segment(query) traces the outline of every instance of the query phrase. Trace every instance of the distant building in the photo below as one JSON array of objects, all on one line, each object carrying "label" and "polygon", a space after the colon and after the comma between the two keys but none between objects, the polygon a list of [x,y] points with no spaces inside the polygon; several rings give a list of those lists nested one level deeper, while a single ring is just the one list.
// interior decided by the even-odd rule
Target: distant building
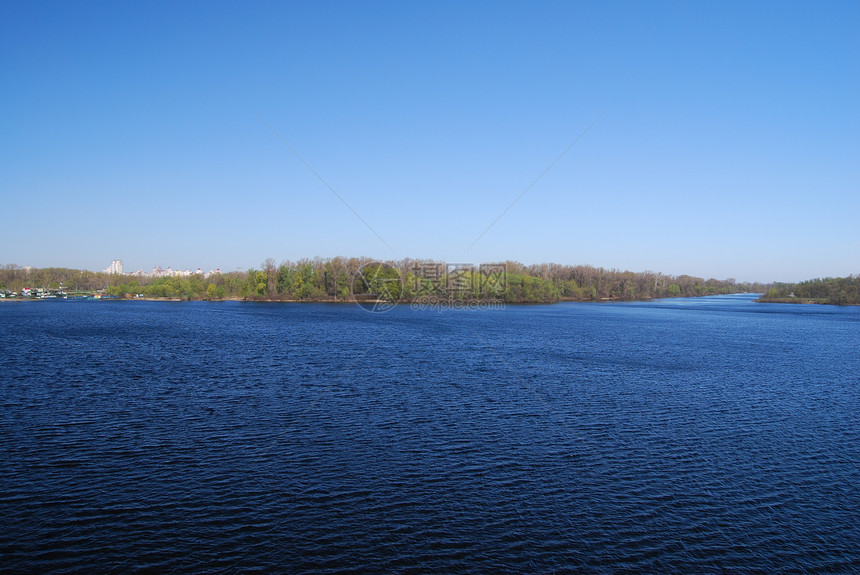
[{"label": "distant building", "polygon": [[122,275],[123,273],[123,263],[121,259],[117,259],[113,260],[108,268],[104,270],[104,274],[105,273],[113,275],[113,274]]},{"label": "distant building", "polygon": [[184,270],[180,269],[174,269],[171,267],[163,268],[156,264],[152,269],[151,273],[146,273],[139,270],[136,274],[145,277],[163,278],[161,277],[190,277],[194,275],[202,275],[204,279],[214,274],[220,274],[221,272],[220,268],[213,271],[205,272],[199,267],[193,272],[189,267]]}]

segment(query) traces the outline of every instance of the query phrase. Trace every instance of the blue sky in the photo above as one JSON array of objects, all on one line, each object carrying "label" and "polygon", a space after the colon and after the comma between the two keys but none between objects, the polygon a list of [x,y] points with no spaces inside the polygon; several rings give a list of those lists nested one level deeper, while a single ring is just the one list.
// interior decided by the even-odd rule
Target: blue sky
[{"label": "blue sky", "polygon": [[[226,3],[204,2],[5,2],[0,7],[0,264],[103,269],[116,257],[130,269],[151,267],[245,269],[273,259],[364,255],[381,259],[422,258],[472,264],[511,258],[525,263],[552,262],[754,281],[789,281],[860,273],[860,8],[858,2],[542,2],[306,2]],[[599,117],[599,121],[532,186],[547,167]],[[521,194],[521,198],[471,246],[475,239]]]}]

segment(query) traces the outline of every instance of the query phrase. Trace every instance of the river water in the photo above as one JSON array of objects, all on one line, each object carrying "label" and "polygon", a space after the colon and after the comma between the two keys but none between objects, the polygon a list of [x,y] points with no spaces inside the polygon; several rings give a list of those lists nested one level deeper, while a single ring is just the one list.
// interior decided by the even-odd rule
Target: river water
[{"label": "river water", "polygon": [[174,302],[41,302],[0,304],[0,561],[9,572],[401,572],[849,572],[860,570],[860,308],[753,303],[750,295],[603,304],[569,303],[484,310],[414,310],[406,305],[375,314],[353,305]]}]

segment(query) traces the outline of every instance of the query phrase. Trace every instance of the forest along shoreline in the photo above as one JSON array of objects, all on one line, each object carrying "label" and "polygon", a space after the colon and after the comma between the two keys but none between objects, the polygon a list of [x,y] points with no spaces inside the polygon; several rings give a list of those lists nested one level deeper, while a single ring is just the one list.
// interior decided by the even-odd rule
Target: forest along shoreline
[{"label": "forest along shoreline", "polygon": [[561,301],[600,301],[650,299],[665,297],[696,296],[743,292],[761,293],[765,285],[737,283],[734,279],[721,280],[701,278],[687,275],[675,276],[650,271],[634,272],[583,265],[538,264],[526,265],[512,261],[477,265],[454,265],[426,260],[405,260],[381,262],[367,258],[318,259],[277,264],[269,258],[260,269],[209,274],[182,272],[156,276],[140,272],[121,274],[64,268],[24,268],[14,265],[0,266],[0,293],[7,299],[27,298],[114,299],[284,301],[332,302],[357,299],[420,302],[429,300],[450,301],[492,301],[508,303],[547,303]]},{"label": "forest along shoreline", "polygon": [[770,303],[805,303],[847,305],[860,304],[860,277],[814,279],[798,283],[748,283],[683,275],[675,276],[652,271],[634,272],[583,265],[540,264],[526,265],[513,261],[477,265],[454,265],[426,260],[405,260],[381,262],[367,258],[339,258],[287,261],[277,265],[269,258],[260,269],[209,274],[182,272],[160,277],[142,273],[114,274],[66,268],[22,268],[13,264],[0,267],[0,301],[59,299],[149,300],[160,301],[243,301],[341,303],[382,301],[407,303],[476,302],[489,301],[508,304],[629,301],[742,293],[762,294],[756,301]]}]

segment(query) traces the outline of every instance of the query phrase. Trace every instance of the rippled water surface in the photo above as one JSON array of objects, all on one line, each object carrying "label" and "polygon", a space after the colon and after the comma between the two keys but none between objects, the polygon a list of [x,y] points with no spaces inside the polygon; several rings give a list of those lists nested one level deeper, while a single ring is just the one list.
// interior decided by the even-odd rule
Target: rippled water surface
[{"label": "rippled water surface", "polygon": [[860,308],[752,303],[749,295],[632,303],[508,307],[502,310],[415,311],[401,306],[380,315],[350,305],[132,302],[44,302],[0,304],[0,570],[23,572],[228,572],[241,571],[330,572],[704,572],[860,572]]}]

